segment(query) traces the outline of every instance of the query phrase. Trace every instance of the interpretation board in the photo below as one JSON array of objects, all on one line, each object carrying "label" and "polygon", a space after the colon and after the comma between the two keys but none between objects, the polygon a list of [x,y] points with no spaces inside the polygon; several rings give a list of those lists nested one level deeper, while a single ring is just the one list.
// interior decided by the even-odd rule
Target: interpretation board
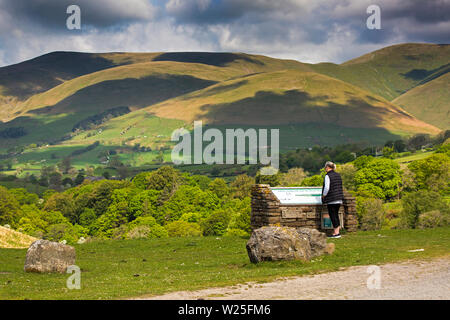
[{"label": "interpretation board", "polygon": [[294,188],[271,188],[272,191],[278,199],[283,206],[283,204],[290,205],[322,205],[321,195],[322,195],[322,187],[308,187],[304,188],[296,187]]}]

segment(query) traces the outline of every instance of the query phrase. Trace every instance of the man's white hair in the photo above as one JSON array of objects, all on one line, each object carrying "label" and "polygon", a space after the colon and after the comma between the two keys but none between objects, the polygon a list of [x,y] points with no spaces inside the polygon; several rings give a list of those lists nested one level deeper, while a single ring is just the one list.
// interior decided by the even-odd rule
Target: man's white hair
[{"label": "man's white hair", "polygon": [[327,163],[326,161],[325,168],[327,168],[327,167],[332,169],[335,170],[336,168],[336,167],[335,163],[334,163],[330,161],[328,161]]}]

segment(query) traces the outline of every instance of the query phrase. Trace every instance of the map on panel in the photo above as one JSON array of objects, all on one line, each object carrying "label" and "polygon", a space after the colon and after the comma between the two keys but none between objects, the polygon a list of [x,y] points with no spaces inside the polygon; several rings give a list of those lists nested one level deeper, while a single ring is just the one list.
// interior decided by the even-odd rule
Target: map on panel
[{"label": "map on panel", "polygon": [[307,188],[271,188],[272,191],[282,204],[299,205],[321,205],[322,203],[321,198],[322,188],[318,187],[311,187]]}]

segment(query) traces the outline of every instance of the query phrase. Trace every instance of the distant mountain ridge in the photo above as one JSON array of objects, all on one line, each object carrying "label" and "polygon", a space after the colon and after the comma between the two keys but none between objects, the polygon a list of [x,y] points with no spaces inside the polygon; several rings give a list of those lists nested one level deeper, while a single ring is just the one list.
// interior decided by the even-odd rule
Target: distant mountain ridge
[{"label": "distant mountain ridge", "polygon": [[[189,128],[194,120],[203,120],[206,124],[220,126],[279,126],[284,130],[301,130],[302,125],[312,129],[314,138],[290,135],[289,145],[293,147],[307,143],[327,144],[330,136],[342,136],[342,142],[349,143],[363,140],[369,143],[379,142],[386,138],[393,138],[420,133],[436,134],[442,129],[448,129],[448,122],[441,120],[448,112],[448,97],[440,98],[448,85],[448,74],[450,53],[448,45],[404,44],[381,49],[339,65],[329,63],[311,64],[241,53],[180,52],[174,53],[101,53],[97,54],[66,52],[55,52],[11,66],[0,68],[0,116],[4,123],[0,124],[0,131],[22,133],[0,141],[0,152],[12,147],[49,143],[64,146],[82,145],[100,140],[104,145],[165,144],[145,124],[166,123],[167,131],[183,124]],[[79,123],[85,123],[98,118],[103,119],[93,126],[88,126],[74,133],[72,129]],[[108,111],[119,107],[128,108],[127,114],[104,117]],[[436,118],[428,115],[436,110]],[[427,96],[421,101],[417,96]],[[363,134],[364,129],[372,134]]]}]

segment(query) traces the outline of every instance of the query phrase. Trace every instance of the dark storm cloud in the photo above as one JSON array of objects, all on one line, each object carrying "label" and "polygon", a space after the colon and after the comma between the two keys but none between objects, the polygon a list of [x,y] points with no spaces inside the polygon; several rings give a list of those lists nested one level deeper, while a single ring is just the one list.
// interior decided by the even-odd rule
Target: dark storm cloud
[{"label": "dark storm cloud", "polygon": [[81,10],[83,24],[101,28],[117,25],[124,23],[138,21],[143,21],[152,17],[153,9],[148,0],[123,0],[119,1],[111,0],[11,0],[0,0],[0,9],[6,12],[18,22],[25,24],[30,23],[35,23],[43,27],[54,28],[56,32],[60,27],[64,28],[68,15],[66,11],[69,5],[78,5]]},{"label": "dark storm cloud", "polygon": [[[387,45],[405,42],[449,43],[450,17],[450,0],[32,0],[0,0],[0,65],[16,62],[55,50],[108,51],[234,51],[263,54],[281,58],[297,59],[307,62],[320,62],[325,61],[342,62]],[[81,7],[82,31],[70,31],[66,29],[67,5],[75,4]],[[369,30],[366,25],[368,5],[380,5],[382,30]]]},{"label": "dark storm cloud", "polygon": [[[252,0],[169,0],[166,5],[166,13],[175,19],[178,24],[216,25],[224,23],[233,26],[240,26],[244,33],[248,25],[266,25],[269,21],[273,26],[273,30],[268,34],[264,32],[258,32],[253,35],[266,39],[271,36],[283,37],[288,29],[295,29],[302,30],[305,35],[304,40],[314,43],[322,43],[326,42],[336,25],[344,26],[358,35],[357,39],[362,43],[381,43],[397,38],[403,38],[418,41],[448,41],[448,32],[439,27],[438,24],[448,22],[450,15],[450,0],[380,0],[376,1],[360,0],[351,1],[347,0],[314,0],[309,1],[301,0]],[[371,3],[381,6],[383,30],[374,31],[366,29],[366,9]],[[434,25],[435,33],[429,27],[422,31],[418,28],[422,25]],[[284,26],[278,34],[278,26]]]}]

